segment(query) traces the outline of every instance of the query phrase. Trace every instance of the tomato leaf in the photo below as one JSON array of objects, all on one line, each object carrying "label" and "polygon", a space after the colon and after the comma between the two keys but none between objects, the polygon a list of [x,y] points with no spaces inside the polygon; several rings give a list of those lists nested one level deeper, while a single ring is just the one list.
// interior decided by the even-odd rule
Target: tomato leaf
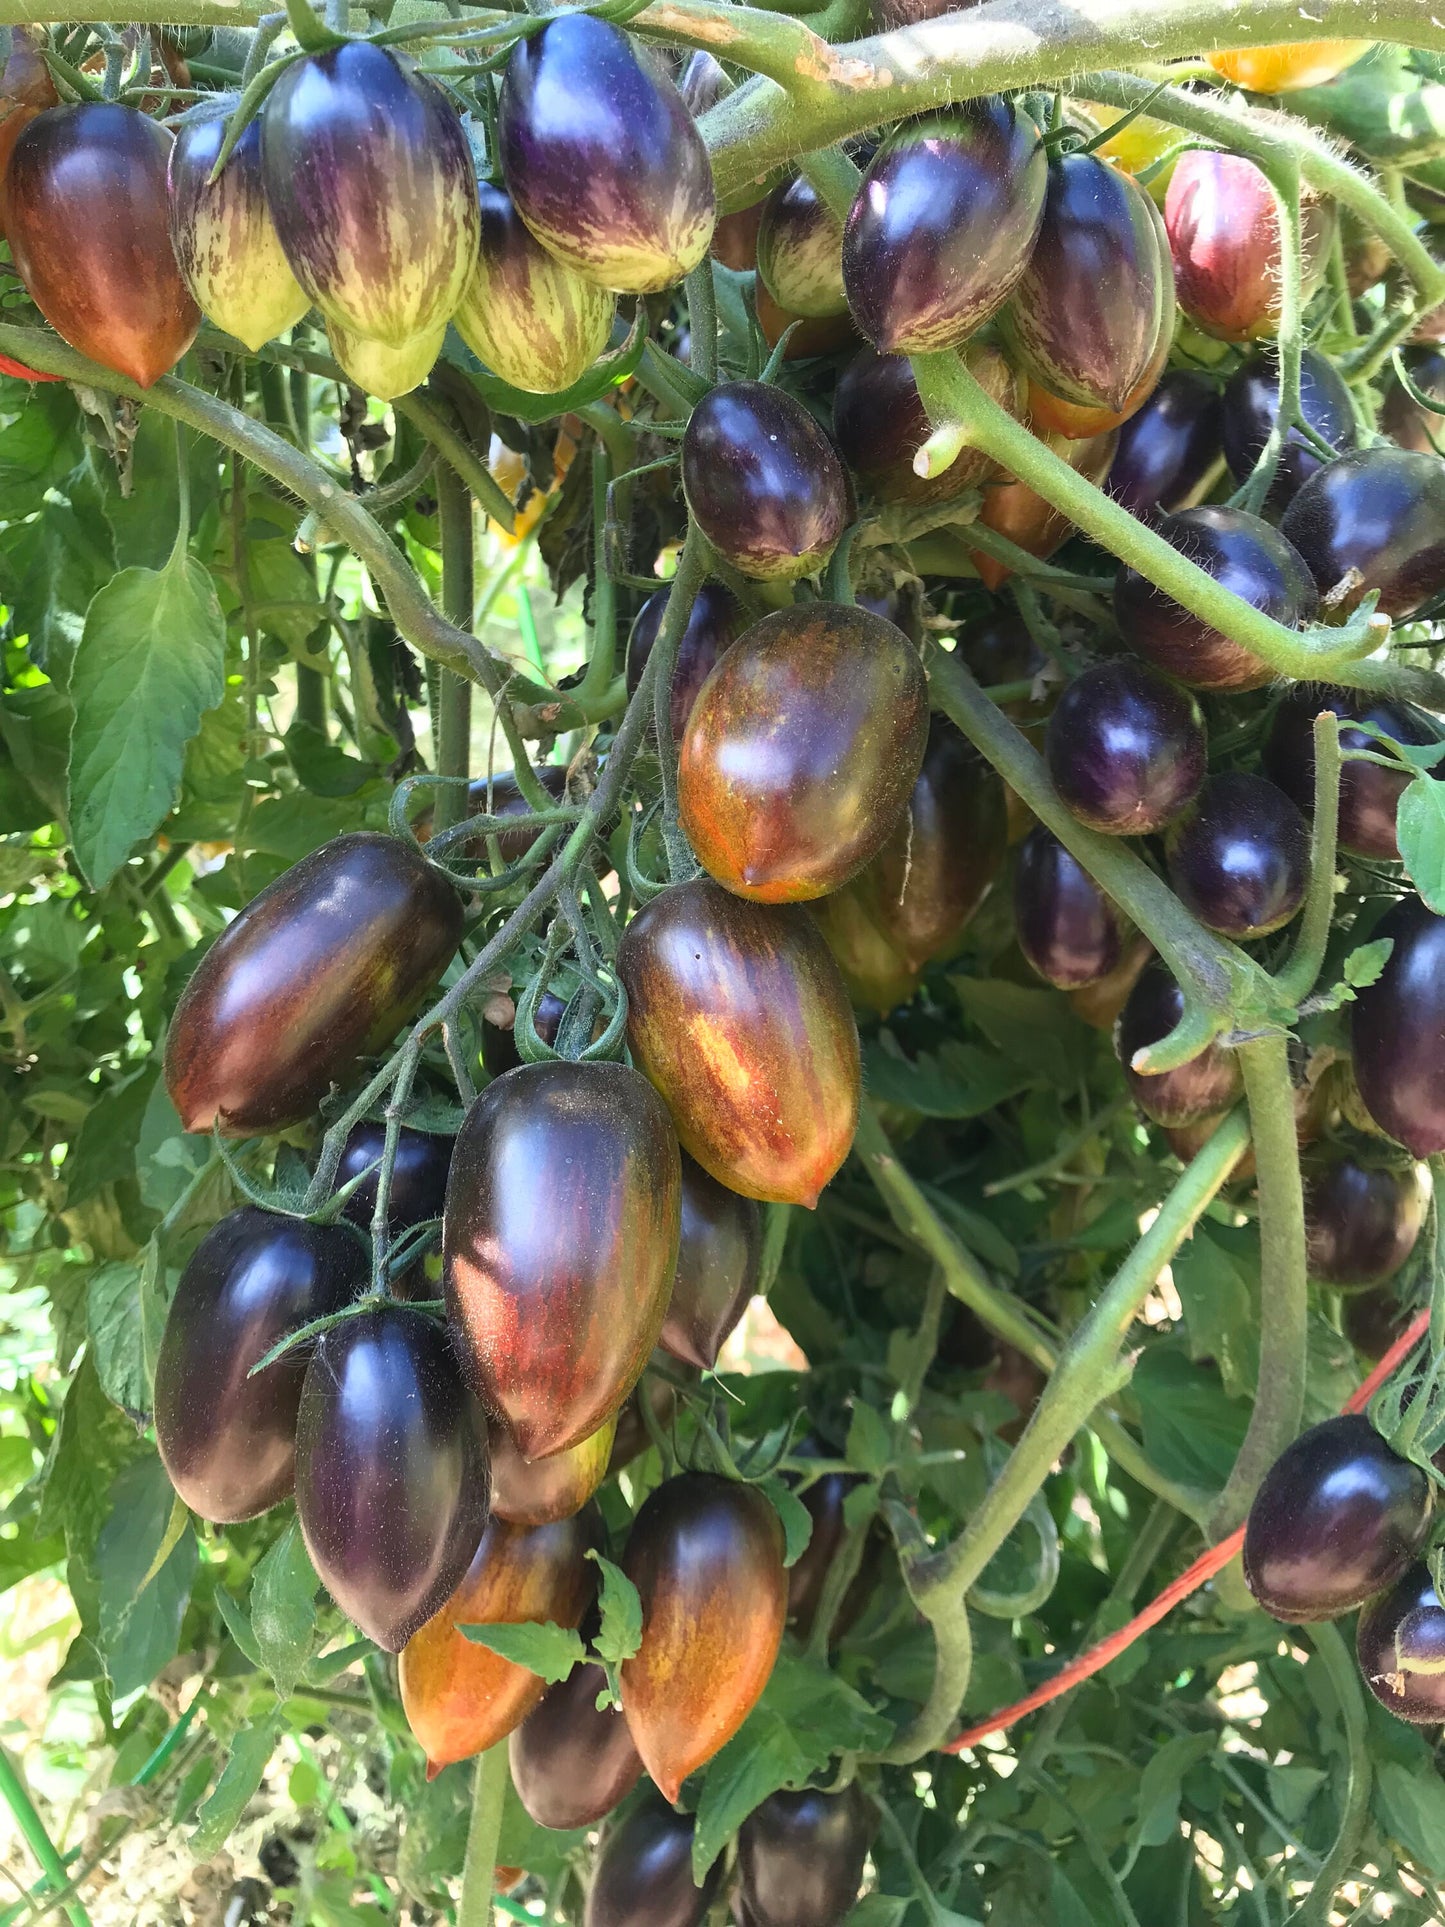
[{"label": "tomato leaf", "polygon": [[491,1623],[459,1625],[458,1629],[468,1639],[529,1670],[551,1685],[567,1678],[575,1666],[586,1659],[586,1649],[577,1631],[551,1622],[525,1622],[521,1623]]},{"label": "tomato leaf", "polygon": [[229,1837],[261,1783],[277,1739],[277,1720],[274,1712],[268,1717],[249,1723],[232,1737],[226,1756],[226,1764],[214,1791],[198,1812],[198,1825],[188,1844],[196,1860],[208,1859]]},{"label": "tomato leaf", "polygon": [[89,881],[98,888],[116,873],[137,841],[157,828],[178,797],[185,749],[198,730],[202,714],[220,701],[224,692],[225,625],[208,571],[178,548],[163,570],[128,569],[116,576],[92,599],[70,678],[75,717],[69,768],[69,806],[75,854]]},{"label": "tomato leaf", "polygon": [[1396,832],[1405,869],[1428,907],[1438,915],[1445,914],[1445,784],[1422,772],[1411,781],[1399,798]]},{"label": "tomato leaf", "polygon": [[881,1414],[859,1400],[853,1407],[845,1448],[845,1457],[849,1465],[864,1473],[880,1474],[890,1462],[893,1448],[891,1430]]},{"label": "tomato leaf", "polygon": [[147,1304],[159,1296],[154,1268],[148,1261],[149,1250],[141,1258],[107,1261],[94,1270],[87,1285],[87,1326],[94,1365],[106,1396],[132,1419],[142,1421],[151,1409],[153,1360],[148,1347],[148,1335],[164,1318],[164,1304]]},{"label": "tomato leaf", "polygon": [[313,1651],[317,1630],[315,1598],[319,1583],[296,1519],[292,1518],[257,1566],[253,1581],[250,1606],[251,1626],[263,1666],[271,1673],[279,1698],[286,1699],[294,1689]]},{"label": "tomato leaf", "polygon": [[597,1564],[601,1577],[599,1600],[601,1625],[594,1642],[594,1650],[606,1664],[616,1666],[635,1655],[641,1643],[642,1613],[640,1597],[634,1584],[617,1566],[593,1549],[585,1555]]},{"label": "tomato leaf", "polygon": [[773,1476],[761,1482],[761,1489],[779,1515],[785,1534],[784,1566],[791,1568],[803,1554],[812,1536],[813,1520],[804,1503],[781,1477]]},{"label": "tomato leaf", "polygon": [[99,1641],[113,1689],[117,1697],[147,1685],[178,1651],[180,1627],[198,1562],[198,1547],[186,1508],[178,1501],[159,1459],[150,1453],[122,1469],[110,1490],[111,1513],[97,1539],[96,1560],[99,1571]]},{"label": "tomato leaf", "polygon": [[869,1043],[864,1049],[864,1082],[877,1101],[896,1104],[930,1117],[960,1119],[981,1116],[1036,1081],[1032,1074],[977,1046],[954,1041],[946,1044],[935,1054],[920,1052],[915,1059],[906,1058],[887,1030],[876,1044]]}]

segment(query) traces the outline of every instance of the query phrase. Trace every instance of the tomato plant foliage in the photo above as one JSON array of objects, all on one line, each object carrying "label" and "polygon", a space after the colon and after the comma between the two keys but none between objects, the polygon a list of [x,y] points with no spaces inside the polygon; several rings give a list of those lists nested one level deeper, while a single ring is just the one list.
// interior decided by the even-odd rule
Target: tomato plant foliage
[{"label": "tomato plant foliage", "polygon": [[[6,1918],[168,1919],[194,1860],[234,1920],[656,1922],[875,1927],[1439,1918],[1445,1803],[1438,1751],[1445,1282],[1437,1193],[1445,1144],[1445,464],[1429,366],[1442,332],[1441,29],[1402,1],[1331,0],[1321,42],[1262,0],[1264,46],[1218,52],[1214,0],[1138,63],[1145,8],[1083,9],[1100,72],[1054,95],[1078,49],[1046,8],[1035,67],[999,53],[990,9],[918,38],[919,0],[788,13],[670,3],[658,21],[606,1],[554,17],[408,7],[243,26],[0,28],[0,1237],[0,1631],[48,1626],[46,1692],[6,1731],[0,1788],[35,1864]],[[814,31],[853,50],[824,89]]]}]

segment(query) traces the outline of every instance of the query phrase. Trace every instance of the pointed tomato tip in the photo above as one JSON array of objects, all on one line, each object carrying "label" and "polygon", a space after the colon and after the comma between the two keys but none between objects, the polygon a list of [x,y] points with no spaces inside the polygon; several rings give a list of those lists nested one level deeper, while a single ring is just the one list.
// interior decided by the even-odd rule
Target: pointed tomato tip
[{"label": "pointed tomato tip", "polygon": [[442,1764],[428,1759],[426,1764],[425,1773],[426,1782],[430,1783],[444,1770]]}]

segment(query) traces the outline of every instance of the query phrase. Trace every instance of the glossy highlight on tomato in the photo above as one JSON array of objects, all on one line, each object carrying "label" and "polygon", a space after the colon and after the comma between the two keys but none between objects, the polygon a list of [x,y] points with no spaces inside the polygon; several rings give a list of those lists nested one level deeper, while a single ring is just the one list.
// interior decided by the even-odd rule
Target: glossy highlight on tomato
[{"label": "glossy highlight on tomato", "polygon": [[460,939],[463,917],[456,890],[410,845],[388,836],[359,832],[338,838],[304,858],[258,895],[220,935],[198,965],[180,999],[166,1039],[165,1080],[185,1130],[243,1136],[279,1129],[304,1121],[357,1058],[386,1042],[444,970]]},{"label": "glossy highlight on tomato", "polygon": [[1074,816],[1094,830],[1111,835],[1143,835],[1163,829],[1195,798],[1204,782],[1208,761],[1203,716],[1196,698],[1146,664],[1118,659],[1093,664],[1064,688],[1051,715],[1045,738],[1045,755],[1056,790]]},{"label": "glossy highlight on tomato", "polygon": [[814,603],[773,612],[749,628],[718,664],[698,695],[679,749],[678,789],[679,819],[699,860],[710,875],[734,893],[765,903],[797,902],[826,895],[846,882],[877,854],[894,829],[921,769],[928,733],[928,687],[916,649],[897,626],[856,606]]},{"label": "glossy highlight on tomato", "polygon": [[751,1198],[812,1205],[848,1154],[856,1128],[860,1088],[860,1045],[846,990],[824,938],[803,908],[748,903],[705,878],[668,888],[633,920],[619,945],[618,969],[629,998],[628,1041],[634,1060],[667,1101],[683,1147],[719,1181]]},{"label": "glossy highlight on tomato", "polygon": [[[699,691],[714,667],[742,631],[745,619],[736,598],[721,583],[704,582],[694,601],[676,654],[669,709],[674,741],[680,743]],[[635,692],[658,635],[671,592],[663,587],[646,599],[633,622],[627,649],[626,681],[629,694]]]},{"label": "glossy highlight on tomato", "polygon": [[1402,1577],[1427,1539],[1431,1520],[1431,1488],[1423,1470],[1393,1452],[1364,1416],[1356,1414],[1330,1419],[1306,1431],[1289,1446],[1266,1475],[1249,1513],[1243,1551],[1244,1577],[1257,1602],[1275,1618],[1293,1623],[1330,1619],[1354,1608]]},{"label": "glossy highlight on tomato", "polygon": [[404,1305],[392,1304],[351,1318],[320,1335],[303,1383],[296,1433],[296,1503],[305,1543],[319,1576],[340,1609],[384,1650],[397,1653],[458,1585],[478,1544],[489,1513],[489,1471],[484,1427],[465,1391],[445,1336],[434,1320]]},{"label": "glossy highlight on tomato", "polygon": [[[1213,150],[1182,153],[1171,178],[1165,204],[1165,221],[1173,259],[1179,305],[1203,331],[1223,339],[1240,342],[1273,337],[1279,329],[1280,233],[1278,205],[1267,177],[1246,157]],[[1306,191],[1301,195],[1302,297],[1307,301],[1323,275],[1336,228],[1335,203]]]},{"label": "glossy highlight on tomato", "polygon": [[1353,757],[1351,751],[1386,754],[1384,743],[1350,723],[1371,724],[1402,745],[1425,745],[1440,741],[1441,727],[1429,713],[1408,702],[1325,686],[1295,685],[1280,701],[1263,748],[1263,770],[1308,816],[1313,814],[1315,766],[1313,727],[1316,716],[1328,709],[1337,715],[1342,756],[1338,826],[1339,847],[1356,855],[1398,862],[1397,819],[1399,799],[1414,773],[1403,763],[1397,771]]},{"label": "glossy highlight on tomato", "polygon": [[559,1831],[594,1826],[614,1809],[638,1781],[644,1769],[622,1712],[613,1706],[599,1711],[596,1702],[607,1686],[603,1667],[590,1663],[576,1666],[567,1678],[547,1688],[535,1709],[510,1733],[509,1758],[512,1783],[524,1808],[536,1824]]},{"label": "glossy highlight on tomato", "polygon": [[1166,967],[1157,961],[1146,966],[1124,1005],[1115,1030],[1115,1048],[1134,1100],[1149,1119],[1166,1128],[1184,1127],[1228,1111],[1242,1093],[1242,1079],[1236,1056],[1213,1042],[1186,1065],[1161,1073],[1142,1073],[1133,1067],[1135,1055],[1165,1037],[1177,1026],[1184,1014],[1184,994]]},{"label": "glossy highlight on tomato", "polygon": [[596,1593],[596,1567],[585,1554],[604,1545],[600,1516],[591,1507],[571,1518],[531,1529],[490,1519],[462,1579],[442,1605],[408,1640],[399,1658],[398,1681],[408,1724],[427,1756],[429,1778],[445,1766],[493,1746],[507,1737],[540,1702],[546,1683],[536,1674],[465,1636],[462,1626],[548,1622],[570,1628],[578,1625]]},{"label": "glossy highlight on tomato", "polygon": [[1367,1604],[1357,1624],[1356,1651],[1364,1681],[1381,1705],[1402,1721],[1431,1726],[1445,1719],[1445,1610],[1438,1597],[1427,1565],[1420,1563],[1411,1566],[1389,1590]]},{"label": "glossy highlight on tomato", "polygon": [[1356,1083],[1369,1115],[1379,1127],[1420,1158],[1445,1150],[1445,919],[1435,915],[1416,897],[1404,897],[1381,921],[1371,936],[1394,944],[1377,982],[1358,991],[1351,1012],[1351,1045]]},{"label": "glossy highlight on tomato", "polygon": [[1168,873],[1177,896],[1205,927],[1237,941],[1249,941],[1282,928],[1302,907],[1310,875],[1310,832],[1301,812],[1285,793],[1265,778],[1241,771],[1224,771],[1210,778],[1189,811],[1169,834]]},{"label": "glossy highlight on tomato", "polygon": [[466,1380],[487,1409],[504,1417],[523,1456],[534,1460],[579,1444],[613,1416],[640,1376],[663,1324],[676,1266],[681,1202],[680,1152],[666,1107],[644,1078],[624,1064],[557,1061],[524,1065],[491,1083],[473,1106],[458,1136],[443,1221],[443,1277],[451,1332]]},{"label": "glossy highlight on tomato", "polygon": [[652,1779],[669,1801],[675,1803],[684,1779],[714,1756],[739,1728],[767,1685],[781,1642],[788,1603],[782,1526],[772,1506],[758,1487],[692,1471],[671,1478],[652,1493],[633,1522],[621,1565],[641,1595],[643,1620],[640,1650],[619,1669],[623,1704],[634,1742]]},{"label": "glossy highlight on tomato", "polygon": [[[441,1216],[454,1143],[453,1137],[403,1127],[399,1128],[387,1200],[388,1233],[394,1239],[409,1228]],[[337,1170],[334,1189],[339,1190],[356,1177],[362,1180],[351,1194],[343,1211],[346,1218],[363,1229],[370,1228],[377,1197],[386,1132],[383,1122],[363,1120],[348,1134]]]},{"label": "glossy highlight on tomato", "polygon": [[252,1367],[290,1332],[341,1309],[364,1290],[370,1271],[364,1243],[344,1227],[322,1227],[247,1206],[230,1213],[208,1232],[187,1262],[168,1312],[155,1372],[155,1424],[160,1455],[177,1493],[197,1516],[222,1524],[255,1517],[288,1496],[294,1485],[297,1416],[309,1353],[299,1346],[253,1377]]},{"label": "glossy highlight on tomato", "polygon": [[872,1803],[856,1780],[839,1794],[816,1789],[776,1792],[755,1809],[738,1831],[738,1853],[741,1898],[754,1927],[839,1927],[859,1897],[867,1854],[877,1823]]},{"label": "glossy highlight on tomato", "polygon": [[1310,1273],[1316,1280],[1347,1290],[1376,1286],[1394,1275],[1413,1252],[1425,1220],[1428,1196],[1414,1164],[1361,1159],[1346,1151],[1306,1169],[1304,1187],[1306,1237]]},{"label": "glossy highlight on tomato", "polygon": [[605,1833],[593,1872],[584,1919],[585,1927],[700,1927],[723,1880],[724,1861],[717,1859],[700,1889],[692,1882],[693,1815],[677,1813],[653,1800],[636,1807],[621,1824]]},{"label": "glossy highlight on tomato", "polygon": [[757,1203],[725,1187],[685,1154],[682,1161],[682,1210],[677,1272],[658,1343],[669,1354],[704,1371],[715,1367],[719,1351],[740,1320],[756,1288],[761,1263],[762,1221]]},{"label": "glossy highlight on tomato", "polygon": [[846,475],[829,440],[803,405],[785,391],[750,380],[715,385],[692,410],[682,446],[682,482],[690,513],[719,553],[746,576],[761,580],[788,580],[814,573],[826,562],[847,524],[849,507]]},{"label": "glossy highlight on tomato", "polygon": [[1058,989],[1077,989],[1096,982],[1108,975],[1119,963],[1123,946],[1123,924],[1116,908],[1067,849],[1042,825],[1025,837],[1016,857],[1014,876],[1014,908],[1017,939],[1025,958],[1038,975]]},{"label": "glossy highlight on tomato", "polygon": [[173,137],[135,107],[98,101],[50,108],[29,121],[17,138],[5,174],[5,226],[15,267],[30,297],[57,333],[88,357],[147,388],[174,365],[193,341],[201,315],[173,255],[166,217],[166,173]]},{"label": "glossy highlight on tomato", "polygon": [[1223,405],[1216,385],[1191,369],[1180,369],[1167,372],[1139,411],[1120,429],[1118,447],[1107,477],[1106,491],[1132,513],[1146,520],[1191,506],[1207,488],[1222,459]]},{"label": "glossy highlight on tomato", "polygon": [[1350,453],[1316,471],[1293,499],[1281,522],[1281,532],[1294,546],[1314,576],[1325,610],[1335,617],[1346,615],[1371,591],[1378,592],[1378,610],[1398,621],[1406,620],[1445,589],[1445,457],[1377,445]]}]

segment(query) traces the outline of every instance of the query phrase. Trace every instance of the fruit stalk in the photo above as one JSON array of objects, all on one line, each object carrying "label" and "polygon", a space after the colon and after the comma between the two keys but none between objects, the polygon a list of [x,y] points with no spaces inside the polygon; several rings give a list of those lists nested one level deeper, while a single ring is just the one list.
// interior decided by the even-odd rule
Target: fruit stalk
[{"label": "fruit stalk", "polygon": [[[671,692],[679,647],[707,568],[708,544],[695,523],[691,519],[657,637],[643,675],[653,677],[651,705],[662,789],[661,829],[673,882],[695,873],[692,853],[678,822],[677,753],[671,718]],[[641,692],[641,684],[632,706],[636,709]]]},{"label": "fruit stalk", "polygon": [[1318,979],[1328,941],[1335,900],[1338,820],[1342,761],[1337,718],[1328,710],[1316,717],[1313,726],[1315,765],[1310,881],[1294,953],[1275,981],[1282,998],[1288,1004],[1297,1005],[1308,996]]},{"label": "fruit stalk", "polygon": [[1368,1817],[1373,1775],[1368,1739],[1367,1710],[1357,1664],[1336,1623],[1324,1620],[1306,1628],[1328,1674],[1336,1699],[1345,1741],[1345,1785],[1340,1804],[1340,1822],[1335,1841],[1320,1868],[1298,1915],[1304,1927],[1323,1927],[1329,1918],[1337,1889],[1348,1873],[1361,1842]]},{"label": "fruit stalk", "polygon": [[[437,473],[442,571],[442,602],[444,614],[459,627],[470,630],[472,622],[475,558],[471,496],[454,469],[444,462]],[[465,780],[468,776],[471,724],[471,683],[445,668],[441,673],[436,773],[455,780],[439,788],[435,805],[435,824],[438,832],[450,828],[465,816],[468,805]]]},{"label": "fruit stalk", "polygon": [[505,1741],[495,1744],[479,1757],[474,1770],[474,1790],[460,1896],[456,1915],[457,1927],[490,1927],[496,1854],[509,1778],[508,1750]]}]

